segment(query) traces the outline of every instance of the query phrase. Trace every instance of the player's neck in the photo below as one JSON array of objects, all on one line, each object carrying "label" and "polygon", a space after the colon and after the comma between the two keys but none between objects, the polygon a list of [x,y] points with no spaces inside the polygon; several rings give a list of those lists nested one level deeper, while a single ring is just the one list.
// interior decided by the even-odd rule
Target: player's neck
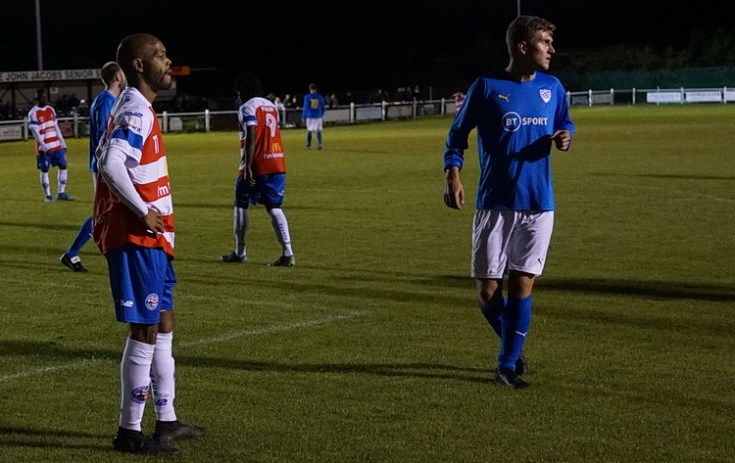
[{"label": "player's neck", "polygon": [[118,85],[111,85],[105,88],[111,95],[116,98],[121,94],[124,89],[124,86],[122,87]]},{"label": "player's neck", "polygon": [[150,87],[144,83],[141,83],[137,85],[130,85],[136,88],[151,104],[157,95],[157,92]]},{"label": "player's neck", "polygon": [[532,67],[528,67],[520,65],[517,61],[511,60],[509,64],[505,70],[513,80],[523,83],[524,82],[528,82],[534,80],[535,78],[536,69]]}]

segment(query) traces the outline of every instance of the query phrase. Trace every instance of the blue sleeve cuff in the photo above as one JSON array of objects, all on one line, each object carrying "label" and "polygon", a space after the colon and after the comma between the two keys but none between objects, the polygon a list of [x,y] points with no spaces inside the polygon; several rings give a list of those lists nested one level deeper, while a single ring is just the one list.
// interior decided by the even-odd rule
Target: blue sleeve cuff
[{"label": "blue sleeve cuff", "polygon": [[461,169],[463,164],[463,153],[459,150],[454,149],[450,149],[445,152],[444,159],[444,169],[445,171],[452,167],[457,167]]}]

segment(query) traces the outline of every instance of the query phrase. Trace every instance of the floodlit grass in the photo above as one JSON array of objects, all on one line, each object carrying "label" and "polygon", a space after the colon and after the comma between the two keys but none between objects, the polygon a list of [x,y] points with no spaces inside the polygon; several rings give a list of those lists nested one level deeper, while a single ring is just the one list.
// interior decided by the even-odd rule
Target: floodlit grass
[{"label": "floodlit grass", "polygon": [[[735,214],[735,105],[574,109],[577,133],[571,152],[553,154],[558,208],[555,233],[545,274],[536,284],[532,330],[526,348],[532,370],[529,390],[511,391],[489,382],[498,344],[475,307],[474,285],[469,276],[470,233],[477,168],[473,141],[462,177],[471,200],[460,213],[443,207],[442,151],[449,118],[326,128],[324,151],[304,151],[304,131],[284,132],[289,172],[285,208],[299,265],[292,269],[266,267],[280,252],[265,209],[252,209],[247,265],[224,265],[218,258],[232,249],[232,193],[238,153],[235,133],[166,135],[177,223],[176,304],[177,409],[181,420],[209,427],[208,438],[181,443],[181,462],[473,462],[503,460],[568,462],[619,461],[731,461],[734,452],[735,278],[732,243]],[[115,454],[110,449],[118,414],[118,363],[127,328],[114,320],[105,262],[91,242],[80,255],[91,273],[73,274],[56,261],[91,210],[91,180],[86,170],[86,140],[69,140],[71,203],[43,203],[30,142],[0,143],[2,198],[0,202],[0,460],[10,462],[148,461]],[[149,433],[154,419],[150,406],[143,425]]]}]

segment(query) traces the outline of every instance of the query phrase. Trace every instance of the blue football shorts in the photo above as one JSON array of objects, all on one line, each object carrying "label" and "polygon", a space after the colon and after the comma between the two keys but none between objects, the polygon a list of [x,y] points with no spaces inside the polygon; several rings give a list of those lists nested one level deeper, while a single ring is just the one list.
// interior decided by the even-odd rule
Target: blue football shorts
[{"label": "blue football shorts", "polygon": [[110,280],[117,321],[126,323],[147,324],[158,324],[160,320],[160,311],[173,310],[173,288],[176,284],[176,277],[169,256],[161,248],[148,248],[129,243],[109,251],[106,256],[108,264]]},{"label": "blue football shorts", "polygon": [[246,181],[244,176],[238,176],[236,180],[235,195],[235,207],[248,207],[248,204],[256,205],[261,204],[269,208],[277,208],[281,206],[284,200],[285,186],[285,173],[273,174],[255,176],[256,181],[255,185],[249,185]]},{"label": "blue football shorts", "polygon": [[67,162],[64,148],[47,154],[37,154],[37,168],[43,172],[48,172],[51,166],[58,167],[64,170],[67,166]]}]

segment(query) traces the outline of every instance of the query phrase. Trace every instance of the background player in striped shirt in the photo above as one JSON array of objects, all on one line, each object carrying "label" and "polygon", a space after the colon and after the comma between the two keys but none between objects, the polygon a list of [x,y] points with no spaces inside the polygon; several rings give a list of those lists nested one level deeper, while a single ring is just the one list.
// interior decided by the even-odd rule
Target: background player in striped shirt
[{"label": "background player in striped shirt", "polygon": [[[124,72],[129,86],[121,94],[113,107],[104,138],[100,142],[97,184],[94,205],[93,234],[95,241],[107,260],[117,321],[129,323],[129,333],[121,362],[121,400],[118,432],[113,441],[113,449],[123,452],[163,455],[177,453],[178,449],[170,445],[174,439],[204,435],[206,430],[179,422],[174,409],[175,387],[175,363],[172,353],[174,323],[173,308],[173,288],[177,282],[172,265],[174,254],[174,218],[165,148],[158,119],[151,105],[158,92],[170,88],[172,83],[171,62],[161,41],[150,34],[134,34],[123,39],[118,48],[117,61]],[[152,388],[157,420],[152,438],[143,434],[141,425],[145,404]]]},{"label": "background player in striped shirt", "polygon": [[57,181],[58,185],[57,199],[71,201],[76,199],[65,192],[68,176],[66,155],[66,144],[58,124],[56,112],[52,106],[48,105],[45,89],[38,89],[37,94],[37,104],[32,107],[28,114],[28,126],[36,141],[37,168],[40,172],[40,181],[44,194],[44,200],[51,203],[53,199],[50,188],[49,171],[51,166],[58,167]]},{"label": "background player in striped shirt", "polygon": [[[496,381],[512,388],[523,388],[529,384],[520,376],[529,370],[522,351],[531,321],[531,294],[535,277],[542,274],[552,233],[555,206],[551,175],[551,145],[564,152],[569,149],[574,127],[569,115],[565,91],[559,80],[546,74],[554,49],[552,45],[555,26],[542,18],[521,15],[509,25],[506,36],[510,59],[508,68],[477,79],[470,87],[461,109],[454,120],[446,141],[444,168],[447,173],[444,200],[448,207],[459,209],[464,202],[464,189],[460,180],[460,171],[470,131],[477,127],[478,147],[481,168],[473,230],[472,276],[476,279],[481,312],[495,332],[502,338],[495,376]],[[508,273],[507,300],[503,296],[503,276]]]},{"label": "background player in striped shirt", "polygon": [[[108,62],[101,68],[100,75],[105,87],[93,100],[90,108],[89,169],[92,173],[93,183],[96,190],[97,158],[95,154],[100,141],[105,131],[112,107],[116,99],[125,87],[125,76],[117,62]],[[61,263],[76,272],[85,272],[88,270],[83,265],[78,253],[91,237],[92,229],[92,215],[83,224],[68,249],[60,258]]]},{"label": "background player in striped shirt", "polygon": [[246,238],[249,227],[249,219],[248,208],[249,204],[263,204],[271,218],[273,227],[282,249],[282,256],[270,265],[290,267],[296,266],[292,248],[288,223],[281,207],[284,199],[286,174],[284,148],[280,132],[279,111],[272,102],[262,97],[262,87],[259,78],[252,74],[243,74],[236,80],[235,89],[240,100],[245,102],[238,110],[240,133],[241,160],[236,181],[234,212],[234,232],[236,249],[229,254],[221,256],[221,261],[229,263],[241,263],[247,261],[246,246]]}]

